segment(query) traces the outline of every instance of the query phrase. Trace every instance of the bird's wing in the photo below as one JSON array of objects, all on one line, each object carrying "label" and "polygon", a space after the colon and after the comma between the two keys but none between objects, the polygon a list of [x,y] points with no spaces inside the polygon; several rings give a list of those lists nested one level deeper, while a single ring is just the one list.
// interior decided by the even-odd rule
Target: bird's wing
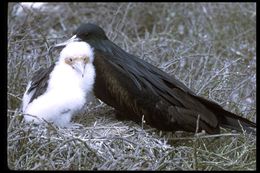
[{"label": "bird's wing", "polygon": [[55,65],[56,64],[52,64],[50,67],[46,68],[41,68],[33,74],[33,76],[31,80],[31,85],[29,89],[27,90],[27,94],[34,91],[34,92],[31,98],[30,99],[29,103],[31,102],[39,96],[43,94],[46,90],[48,85],[49,76],[53,69]]},{"label": "bird's wing", "polygon": [[[214,102],[198,96],[178,80],[154,66],[145,61],[125,52],[120,48],[115,45],[113,48],[100,50],[106,62],[110,64],[120,73],[124,73],[132,82],[131,87],[136,87],[133,91],[138,92],[137,95],[146,97],[147,95],[141,93],[149,93],[161,99],[162,103],[166,102],[170,104],[169,109],[162,105],[163,109],[168,109],[169,113],[169,116],[176,120],[179,127],[196,126],[198,115],[203,124],[206,125],[204,129],[211,133],[218,133],[218,126],[221,125],[221,126],[241,131],[241,125],[249,132],[253,131],[248,127],[256,127],[256,124],[244,118],[223,109],[221,106]],[[126,79],[118,78],[118,80],[124,80]],[[241,124],[236,120],[240,120]],[[140,100],[140,97],[135,99]],[[120,81],[124,83],[126,81]],[[141,97],[141,101],[144,101]]]},{"label": "bird's wing", "polygon": [[189,110],[193,110],[201,113],[200,118],[203,121],[207,123],[213,127],[216,127],[218,123],[217,117],[198,100],[193,92],[182,83],[173,77],[154,66],[141,59],[136,57],[133,55],[129,54],[124,51],[118,46],[114,45],[110,53],[114,56],[107,57],[108,61],[116,68],[123,73],[127,73],[127,74],[135,84],[138,89],[142,92],[142,90],[150,90],[154,94],[158,96],[162,99],[177,107],[182,108]]}]

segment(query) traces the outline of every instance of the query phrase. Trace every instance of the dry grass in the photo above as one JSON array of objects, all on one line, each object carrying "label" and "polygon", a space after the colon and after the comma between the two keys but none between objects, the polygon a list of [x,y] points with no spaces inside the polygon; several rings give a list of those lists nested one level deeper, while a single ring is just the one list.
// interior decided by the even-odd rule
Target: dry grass
[{"label": "dry grass", "polygon": [[[19,110],[21,99],[28,81],[33,73],[41,67],[46,67],[56,60],[58,52],[53,53],[53,58],[46,54],[48,47],[69,38],[74,30],[83,22],[94,22],[103,27],[109,38],[124,49],[155,65],[184,82],[187,86],[200,95],[215,101],[231,111],[254,121],[256,120],[256,3],[222,3],[218,4],[206,3],[195,4],[191,3],[102,3],[48,3],[40,9],[22,9],[19,4],[9,3],[8,10],[8,142],[8,165],[10,169],[19,170],[89,170],[93,169],[104,170],[256,170],[256,137],[246,134],[238,134],[222,129],[222,134],[213,136],[203,134],[197,135],[182,132],[174,133],[159,131],[143,124],[139,124],[129,121],[120,121],[116,120],[112,109],[99,101],[95,100],[84,109],[73,121],[78,123],[69,129],[57,127],[47,122],[39,126],[29,123],[25,123]],[[18,10],[22,10],[18,16]]]}]

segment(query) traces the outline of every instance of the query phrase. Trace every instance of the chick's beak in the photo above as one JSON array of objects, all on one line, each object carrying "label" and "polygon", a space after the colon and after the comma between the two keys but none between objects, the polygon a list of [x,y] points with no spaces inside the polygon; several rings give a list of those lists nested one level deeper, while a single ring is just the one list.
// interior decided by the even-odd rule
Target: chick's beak
[{"label": "chick's beak", "polygon": [[55,45],[50,47],[48,51],[49,55],[55,48],[62,48],[66,46],[68,44],[72,42],[80,41],[80,39],[75,35],[66,41]]},{"label": "chick's beak", "polygon": [[75,62],[72,66],[77,72],[81,74],[81,75],[83,79],[85,71],[86,63],[84,61],[78,60],[80,61]]}]

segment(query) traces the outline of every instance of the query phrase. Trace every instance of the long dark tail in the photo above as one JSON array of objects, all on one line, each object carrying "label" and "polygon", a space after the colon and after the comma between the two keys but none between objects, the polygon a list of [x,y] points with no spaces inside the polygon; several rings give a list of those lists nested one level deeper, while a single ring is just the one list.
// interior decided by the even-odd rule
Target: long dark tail
[{"label": "long dark tail", "polygon": [[[256,133],[255,129],[252,129],[252,128],[256,128],[256,123],[250,121],[242,117],[230,112],[227,111],[223,109],[220,111],[218,111],[218,112],[220,116],[219,118],[220,122],[220,126],[222,126],[222,127],[236,130],[242,132],[242,129],[243,128],[247,133],[257,134]],[[240,127],[242,126],[242,128]]]},{"label": "long dark tail", "polygon": [[[243,128],[247,133],[251,133],[255,135],[256,133],[256,129],[255,131],[256,125],[257,124],[253,122],[235,114],[225,110],[219,105],[213,102],[197,96],[197,98],[211,110],[214,114],[218,116],[220,122],[220,126],[222,127],[231,129],[236,130],[240,132],[242,132],[242,129]],[[240,127],[242,126],[242,128]]]}]

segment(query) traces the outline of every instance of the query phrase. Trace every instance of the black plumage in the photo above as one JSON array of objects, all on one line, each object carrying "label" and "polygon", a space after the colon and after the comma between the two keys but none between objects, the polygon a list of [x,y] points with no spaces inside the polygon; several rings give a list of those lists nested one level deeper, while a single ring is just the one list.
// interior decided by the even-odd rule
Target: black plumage
[{"label": "black plumage", "polygon": [[41,68],[33,74],[33,76],[31,80],[31,84],[27,92],[29,93],[33,92],[32,96],[28,104],[32,102],[35,99],[43,94],[47,89],[48,84],[49,76],[55,66],[55,64],[53,64],[47,68]]},{"label": "black plumage", "polygon": [[[242,117],[228,111],[224,110],[221,106],[214,102],[198,96],[182,83],[173,77],[156,67],[137,57],[126,52],[108,39],[103,29],[94,24],[88,23],[80,26],[75,32],[75,38],[69,41],[75,41],[79,40],[84,41],[91,45],[94,49],[95,55],[94,64],[96,72],[96,77],[94,87],[94,92],[95,96],[116,109],[118,118],[123,119],[130,119],[140,123],[143,115],[147,124],[160,130],[173,131],[181,130],[186,131],[195,132],[199,116],[199,131],[204,129],[207,133],[214,134],[220,132],[220,126],[241,131],[239,120],[243,128],[249,132],[255,132],[251,127],[255,128],[256,124]],[[53,47],[63,46],[67,43],[62,43]]]}]

